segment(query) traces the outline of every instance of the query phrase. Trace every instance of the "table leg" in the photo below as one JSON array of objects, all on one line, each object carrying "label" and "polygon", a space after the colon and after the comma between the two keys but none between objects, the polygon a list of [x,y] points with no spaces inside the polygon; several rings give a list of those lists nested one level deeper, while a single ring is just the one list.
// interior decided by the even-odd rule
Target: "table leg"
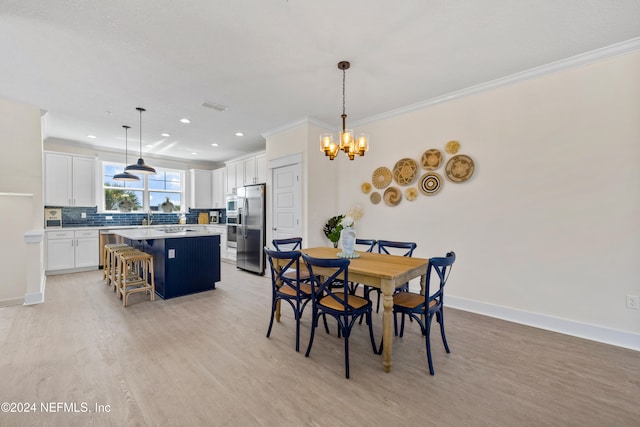
[{"label": "table leg", "polygon": [[393,294],[395,287],[392,283],[384,284],[381,288],[383,295],[383,340],[383,367],[385,372],[390,372],[392,363],[391,364],[393,337]]}]

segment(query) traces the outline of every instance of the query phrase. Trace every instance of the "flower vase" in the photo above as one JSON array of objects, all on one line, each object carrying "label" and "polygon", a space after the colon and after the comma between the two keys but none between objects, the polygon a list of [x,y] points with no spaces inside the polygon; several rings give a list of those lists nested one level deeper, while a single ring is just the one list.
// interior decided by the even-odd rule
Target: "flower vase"
[{"label": "flower vase", "polygon": [[341,231],[340,237],[342,246],[342,252],[344,256],[348,257],[354,255],[356,237],[356,233],[354,227],[344,227]]}]

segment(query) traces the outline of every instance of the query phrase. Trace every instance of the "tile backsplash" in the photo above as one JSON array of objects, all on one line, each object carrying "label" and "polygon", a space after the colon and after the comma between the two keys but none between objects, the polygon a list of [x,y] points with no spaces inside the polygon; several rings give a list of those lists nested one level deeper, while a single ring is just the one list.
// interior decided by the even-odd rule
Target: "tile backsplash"
[{"label": "tile backsplash", "polygon": [[[120,226],[141,225],[143,219],[147,219],[147,213],[143,212],[137,213],[98,213],[96,207],[62,207],[62,227],[81,227]],[[208,214],[211,210],[218,210],[220,213],[221,223],[226,223],[225,209],[189,209],[189,212],[185,213],[187,224],[197,224],[199,213],[204,212]],[[178,224],[181,213],[163,213],[153,212],[153,224]],[[48,208],[54,208],[58,206],[45,206]],[[86,217],[82,218],[83,212]]]}]

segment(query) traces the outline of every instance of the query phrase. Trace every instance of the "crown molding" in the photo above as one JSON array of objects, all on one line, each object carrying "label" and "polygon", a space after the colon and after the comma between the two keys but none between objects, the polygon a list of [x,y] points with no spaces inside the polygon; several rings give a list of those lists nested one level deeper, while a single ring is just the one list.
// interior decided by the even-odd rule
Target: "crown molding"
[{"label": "crown molding", "polygon": [[336,131],[335,127],[328,124],[312,117],[304,117],[294,121],[288,123],[276,128],[272,129],[261,134],[261,136],[265,139],[272,136],[294,128],[298,127],[302,125],[309,125],[309,124],[331,131]]},{"label": "crown molding", "polygon": [[632,52],[640,50],[640,37],[608,46],[570,57],[497,79],[427,100],[362,119],[351,123],[354,128],[365,124],[412,112],[449,101],[510,85],[565,70],[579,67]]},{"label": "crown molding", "polygon": [[[419,110],[449,101],[510,85],[565,70],[582,66],[632,52],[640,50],[640,37],[638,37],[560,60],[483,83],[403,107],[351,122],[353,128],[369,123],[386,119]],[[265,139],[272,136],[305,124],[311,124],[329,131],[336,132],[338,128],[311,117],[304,117],[298,120],[285,124],[279,127],[265,132],[261,134]]]}]

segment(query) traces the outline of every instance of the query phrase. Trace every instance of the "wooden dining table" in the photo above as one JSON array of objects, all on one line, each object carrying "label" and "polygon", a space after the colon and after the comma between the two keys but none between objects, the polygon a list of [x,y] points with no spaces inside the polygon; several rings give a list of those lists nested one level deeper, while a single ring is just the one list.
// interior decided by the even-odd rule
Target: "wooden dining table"
[{"label": "wooden dining table", "polygon": [[[393,297],[396,287],[417,277],[421,277],[420,284],[422,292],[424,292],[426,269],[429,259],[424,258],[408,257],[385,254],[362,252],[358,252],[359,257],[351,259],[348,270],[348,281],[356,283],[360,283],[372,287],[380,289],[383,295],[383,305],[384,309],[382,321],[383,327],[383,367],[385,372],[390,372],[392,363],[393,325]],[[337,254],[340,250],[335,248],[325,247],[300,249],[303,253],[316,258],[337,258]],[[322,275],[323,270],[314,268],[314,273]]]}]

